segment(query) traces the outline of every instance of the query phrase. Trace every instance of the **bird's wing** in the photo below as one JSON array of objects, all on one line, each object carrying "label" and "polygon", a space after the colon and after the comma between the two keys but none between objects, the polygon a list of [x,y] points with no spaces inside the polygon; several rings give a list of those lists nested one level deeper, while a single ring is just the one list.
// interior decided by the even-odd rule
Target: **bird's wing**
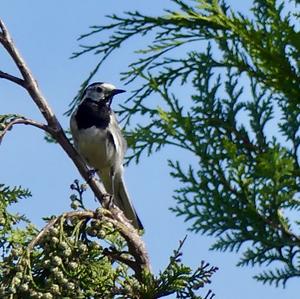
[{"label": "bird's wing", "polygon": [[127,149],[127,143],[121,131],[121,129],[117,121],[115,114],[112,111],[111,118],[110,127],[109,129],[113,137],[115,145],[116,150],[118,155],[119,155],[120,162],[122,165],[124,157],[124,156]]},{"label": "bird's wing", "polygon": [[78,129],[75,118],[76,112],[76,110],[72,115],[70,119],[70,128],[73,140],[74,146],[77,147],[78,141]]}]

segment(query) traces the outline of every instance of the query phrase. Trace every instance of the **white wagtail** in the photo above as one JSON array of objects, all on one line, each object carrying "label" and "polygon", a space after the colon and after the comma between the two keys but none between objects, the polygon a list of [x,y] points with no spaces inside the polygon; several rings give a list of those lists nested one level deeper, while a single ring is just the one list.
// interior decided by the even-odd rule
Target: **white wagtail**
[{"label": "white wagtail", "polygon": [[114,202],[124,213],[127,218],[131,221],[135,228],[139,229],[143,229],[142,224],[130,200],[123,178],[123,160],[127,145],[125,140],[122,134],[115,115],[111,108],[112,99],[116,95],[125,91],[117,88],[113,85],[108,83],[97,82],[88,86],[83,93],[81,100],[77,108],[73,113],[70,120],[70,126],[75,146],[88,165],[96,171],[104,184],[106,191],[112,194]]}]

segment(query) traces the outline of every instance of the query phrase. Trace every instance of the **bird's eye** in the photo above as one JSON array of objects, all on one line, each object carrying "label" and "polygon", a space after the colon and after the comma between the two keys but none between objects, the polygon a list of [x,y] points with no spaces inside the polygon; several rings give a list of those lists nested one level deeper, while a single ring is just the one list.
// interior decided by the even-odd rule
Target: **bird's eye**
[{"label": "bird's eye", "polygon": [[96,91],[100,93],[101,91],[102,93],[102,88],[101,87],[97,87],[96,90]]}]

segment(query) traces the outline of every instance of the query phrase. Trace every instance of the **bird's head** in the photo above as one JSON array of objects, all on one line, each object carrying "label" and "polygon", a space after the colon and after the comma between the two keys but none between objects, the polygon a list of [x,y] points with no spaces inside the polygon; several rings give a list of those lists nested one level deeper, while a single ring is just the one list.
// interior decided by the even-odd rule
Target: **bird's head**
[{"label": "bird's head", "polygon": [[82,100],[89,99],[100,104],[104,104],[108,106],[110,106],[113,98],[117,94],[125,92],[125,90],[119,89],[116,88],[113,84],[100,82],[97,82],[90,84],[85,90],[82,97]]}]

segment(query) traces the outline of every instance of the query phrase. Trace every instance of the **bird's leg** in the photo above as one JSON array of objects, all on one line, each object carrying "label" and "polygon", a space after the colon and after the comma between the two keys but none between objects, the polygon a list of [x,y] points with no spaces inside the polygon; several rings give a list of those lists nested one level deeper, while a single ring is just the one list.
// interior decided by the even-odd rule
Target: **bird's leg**
[{"label": "bird's leg", "polygon": [[114,185],[115,179],[115,172],[113,168],[112,166],[110,175],[111,181],[111,188],[112,192],[111,197],[110,206],[112,206],[112,204],[116,201],[114,200],[115,194],[115,185],[114,187],[115,183]]}]

